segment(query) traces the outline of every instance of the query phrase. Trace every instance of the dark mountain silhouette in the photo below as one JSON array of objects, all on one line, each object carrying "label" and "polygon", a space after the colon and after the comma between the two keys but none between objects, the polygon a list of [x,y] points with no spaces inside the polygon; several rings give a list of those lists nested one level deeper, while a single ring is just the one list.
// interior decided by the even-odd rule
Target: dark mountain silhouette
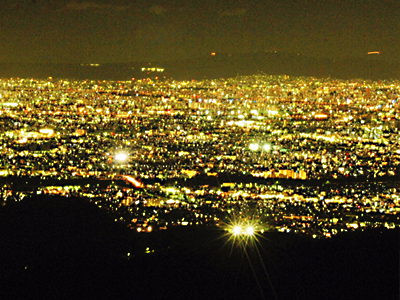
[{"label": "dark mountain silhouette", "polygon": [[[328,77],[343,79],[351,79],[355,78],[379,80],[400,78],[400,63],[390,62],[382,59],[377,55],[373,57],[368,56],[364,59],[347,57],[339,59],[319,58],[309,57],[305,55],[271,51],[273,52],[259,52],[243,54],[219,54],[190,59],[158,62],[154,61],[148,62],[118,63],[94,65],[86,64],[56,64],[48,63],[32,64],[0,63],[0,77],[7,78],[15,77],[26,78],[68,78],[82,80],[86,79],[97,80],[127,80],[152,77],[151,78],[159,77],[159,79],[170,78],[179,80],[224,78],[262,73],[273,75]],[[151,71],[151,68],[163,68],[164,72]]]},{"label": "dark mountain silhouette", "polygon": [[164,64],[167,74],[176,79],[184,79],[221,78],[234,77],[238,75],[249,75],[263,73],[270,75],[306,76],[321,77],[329,77],[343,79],[350,79],[357,78],[378,80],[379,79],[391,79],[400,78],[399,64],[395,63],[390,63],[382,60],[372,59],[345,58],[339,59],[315,58],[301,55],[279,52],[257,52],[255,53],[228,55],[224,54],[183,61],[167,62]]}]

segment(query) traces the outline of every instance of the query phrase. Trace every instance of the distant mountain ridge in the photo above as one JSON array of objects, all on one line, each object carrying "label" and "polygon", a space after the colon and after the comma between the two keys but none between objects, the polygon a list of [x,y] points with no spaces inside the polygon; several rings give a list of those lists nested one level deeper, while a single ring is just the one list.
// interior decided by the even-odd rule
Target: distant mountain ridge
[{"label": "distant mountain ridge", "polygon": [[[146,62],[97,64],[65,64],[41,63],[33,64],[11,63],[0,63],[0,78],[18,77],[23,78],[65,78],[82,80],[86,79],[95,80],[127,80],[151,77],[170,78],[179,80],[224,78],[262,73],[273,75],[328,77],[343,79],[357,78],[378,80],[391,79],[400,79],[400,63],[389,62],[377,59],[365,59],[353,58],[333,59],[309,57],[299,54],[270,51],[271,52],[259,52],[243,54],[219,54],[190,59],[159,62],[154,61]],[[163,72],[151,71],[151,68],[164,68]]]}]

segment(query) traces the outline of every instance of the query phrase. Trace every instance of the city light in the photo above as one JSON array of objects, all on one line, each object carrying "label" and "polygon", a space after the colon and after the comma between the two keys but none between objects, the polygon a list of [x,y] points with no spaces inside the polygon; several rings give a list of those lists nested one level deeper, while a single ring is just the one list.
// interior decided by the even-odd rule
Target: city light
[{"label": "city light", "polygon": [[53,134],[54,132],[54,130],[52,129],[43,128],[38,131],[41,133],[46,135],[50,135],[49,136]]},{"label": "city light", "polygon": [[257,151],[259,147],[259,145],[257,143],[253,143],[249,145],[250,150],[255,151]]},{"label": "city light", "polygon": [[115,155],[115,159],[118,161],[123,162],[127,160],[128,159],[128,155],[125,153],[119,153]]},{"label": "city light", "polygon": [[263,147],[265,151],[270,151],[271,149],[271,145],[269,144],[265,144]]}]

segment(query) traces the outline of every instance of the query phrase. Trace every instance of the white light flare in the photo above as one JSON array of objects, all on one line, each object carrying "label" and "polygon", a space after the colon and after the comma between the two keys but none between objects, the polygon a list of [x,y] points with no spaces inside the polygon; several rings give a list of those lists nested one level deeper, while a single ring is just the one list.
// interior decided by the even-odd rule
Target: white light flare
[{"label": "white light flare", "polygon": [[115,155],[115,159],[118,161],[123,162],[127,160],[128,159],[128,155],[124,153],[119,153]]}]

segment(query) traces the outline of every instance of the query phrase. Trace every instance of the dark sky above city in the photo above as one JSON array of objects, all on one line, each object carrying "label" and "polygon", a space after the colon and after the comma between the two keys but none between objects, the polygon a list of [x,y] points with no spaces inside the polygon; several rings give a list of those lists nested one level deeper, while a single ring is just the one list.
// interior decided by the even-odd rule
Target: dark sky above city
[{"label": "dark sky above city", "polygon": [[2,0],[0,12],[0,62],[50,62],[89,63],[128,62],[148,60],[165,60],[197,57],[213,53],[242,53],[258,51],[278,50],[311,56],[336,58],[345,57],[366,57],[368,51],[381,51],[379,58],[390,61],[400,61],[400,0],[269,0],[251,1],[221,0],[217,1],[207,0],[182,0],[162,1],[140,0]]}]

